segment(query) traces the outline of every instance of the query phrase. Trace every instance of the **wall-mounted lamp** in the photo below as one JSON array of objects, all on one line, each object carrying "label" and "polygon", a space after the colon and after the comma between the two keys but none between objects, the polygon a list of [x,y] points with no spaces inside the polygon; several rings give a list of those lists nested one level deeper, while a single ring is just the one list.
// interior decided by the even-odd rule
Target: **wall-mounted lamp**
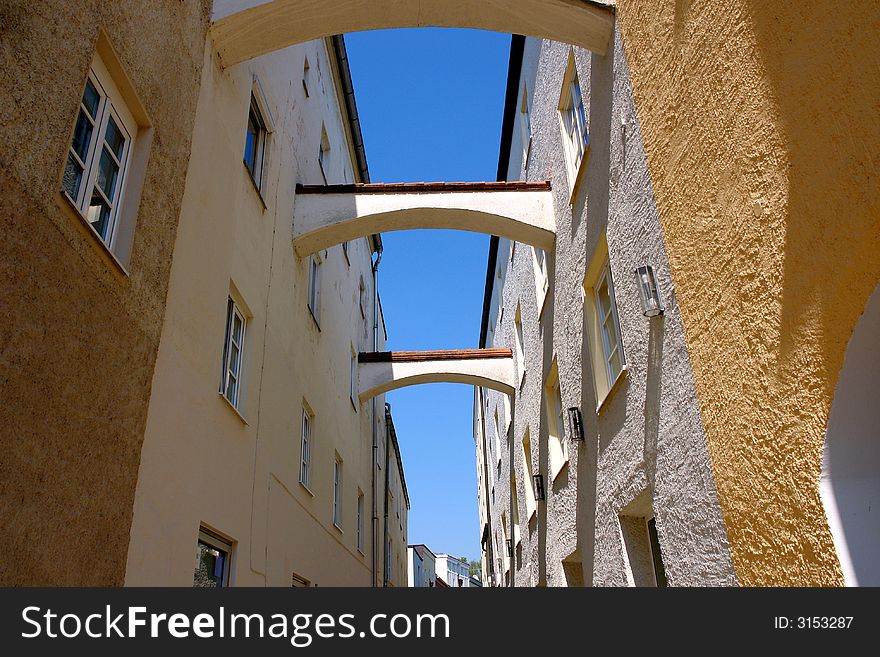
[{"label": "wall-mounted lamp", "polygon": [[579,407],[572,407],[567,410],[569,434],[570,439],[584,441],[584,436],[581,411]]},{"label": "wall-mounted lamp", "polygon": [[512,559],[514,555],[513,540],[511,539],[506,539],[506,540],[508,555]]},{"label": "wall-mounted lamp", "polygon": [[635,270],[639,290],[639,294],[644,316],[649,317],[663,314],[664,310],[662,301],[652,266],[642,266]]},{"label": "wall-mounted lamp", "polygon": [[542,474],[533,474],[535,497],[537,501],[543,501],[546,499],[544,485],[544,478]]}]

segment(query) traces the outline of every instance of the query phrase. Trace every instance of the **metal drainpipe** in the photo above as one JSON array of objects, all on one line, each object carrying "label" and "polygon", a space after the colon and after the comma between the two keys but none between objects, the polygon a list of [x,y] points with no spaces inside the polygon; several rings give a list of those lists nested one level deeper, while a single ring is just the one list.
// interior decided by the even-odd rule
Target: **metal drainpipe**
[{"label": "metal drainpipe", "polygon": [[[376,400],[375,395],[371,400],[372,440],[372,462],[371,466],[372,476],[372,579],[371,587],[377,587],[376,579],[378,570],[377,557],[378,520],[376,468],[376,464],[378,457],[378,427],[376,415]],[[377,258],[372,267],[374,290],[374,302],[373,351],[378,351],[378,330],[379,326],[378,317],[378,270],[383,251],[381,241],[376,241],[376,248]]]},{"label": "metal drainpipe", "polygon": [[[390,481],[389,464],[389,448],[390,426],[389,422],[391,405],[387,401],[385,405],[386,419],[385,444],[385,467],[384,502],[384,515],[383,552],[388,549],[388,528],[389,506],[388,494]],[[383,587],[387,587],[389,578],[389,559],[386,553],[383,562]]]}]

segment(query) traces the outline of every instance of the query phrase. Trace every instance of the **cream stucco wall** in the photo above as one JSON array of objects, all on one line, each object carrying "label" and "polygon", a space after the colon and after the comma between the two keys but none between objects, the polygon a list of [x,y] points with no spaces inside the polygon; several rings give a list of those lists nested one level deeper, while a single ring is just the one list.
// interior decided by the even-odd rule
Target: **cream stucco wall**
[{"label": "cream stucco wall", "polygon": [[[351,351],[373,350],[373,284],[369,239],[350,242],[347,261],[340,245],[322,252],[320,326],[307,307],[308,261],[297,257],[290,242],[295,183],[322,184],[317,158],[323,125],[332,146],[324,161],[328,183],[355,183],[355,171],[327,43],[321,40],[298,45],[222,70],[209,40],[205,43],[203,78],[161,344],[152,389],[129,548],[126,585],[192,585],[197,534],[200,522],[234,541],[232,585],[290,585],[293,572],[315,585],[370,585],[371,541],[372,406],[349,401]],[[238,414],[219,392],[227,297],[229,293],[246,308],[249,315],[244,351],[242,399]],[[259,194],[242,160],[247,114],[255,78],[272,117],[263,192]],[[313,412],[310,489],[298,483],[303,403]],[[342,523],[338,529],[332,522],[333,464],[337,457],[343,461]],[[356,505],[358,489],[364,496],[364,552],[357,549]],[[380,440],[384,433],[383,399],[379,397],[376,416]],[[310,64],[308,98],[301,81],[305,56]],[[366,288],[363,316],[358,298],[361,278]],[[381,320],[379,348],[385,345]]]},{"label": "cream stucco wall", "polygon": [[[396,433],[393,429],[389,432],[388,451],[388,495],[387,526],[383,517],[380,527],[386,545],[390,537],[390,551],[388,561],[389,567],[387,584],[396,587],[407,587],[409,578],[409,561],[407,557],[408,519],[410,504],[406,487],[404,473],[399,466],[402,462],[402,456],[399,451]],[[393,419],[390,423],[386,423],[393,427]],[[384,509],[380,509],[380,513],[384,515]],[[384,486],[384,481],[380,485]]]},{"label": "cream stucco wall", "polygon": [[607,0],[508,0],[504,2],[475,2],[464,0],[336,0],[321,2],[303,2],[299,0],[217,0],[214,9],[213,36],[224,65],[231,65],[261,54],[302,41],[339,33],[406,27],[470,27],[512,33],[520,33],[575,43],[603,54],[609,47],[612,29],[613,15]]},{"label": "cream stucco wall", "polygon": [[550,189],[539,190],[408,193],[361,193],[301,194],[295,208],[294,246],[301,256],[360,236],[393,230],[432,229],[464,230],[499,235],[548,250],[553,248],[555,226]]}]

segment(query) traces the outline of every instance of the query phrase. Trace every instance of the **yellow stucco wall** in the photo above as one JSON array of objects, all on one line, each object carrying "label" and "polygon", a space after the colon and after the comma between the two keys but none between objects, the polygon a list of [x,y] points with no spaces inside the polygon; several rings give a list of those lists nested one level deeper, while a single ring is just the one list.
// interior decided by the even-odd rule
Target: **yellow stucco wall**
[{"label": "yellow stucco wall", "polygon": [[618,0],[618,12],[653,183],[688,342],[719,495],[737,575],[743,585],[839,585],[843,580],[818,492],[825,426],[849,337],[880,274],[880,214],[877,179],[880,150],[880,58],[875,40],[880,32],[880,4],[873,0],[843,3],[826,0],[728,0],[699,3],[683,0]]}]

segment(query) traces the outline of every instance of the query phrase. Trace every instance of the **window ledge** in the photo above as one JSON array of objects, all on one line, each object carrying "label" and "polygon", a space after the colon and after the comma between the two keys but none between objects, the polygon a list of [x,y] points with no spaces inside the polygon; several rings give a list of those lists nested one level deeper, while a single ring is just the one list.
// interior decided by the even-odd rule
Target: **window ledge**
[{"label": "window ledge", "polygon": [[571,192],[569,200],[569,205],[574,206],[583,182],[591,149],[588,143],[586,151],[580,163],[574,179],[574,183],[571,188]]},{"label": "window ledge", "polygon": [[93,239],[93,243],[98,249],[101,255],[109,259],[113,267],[126,278],[130,278],[130,274],[106,243],[88,221],[81,211],[64,191],[60,191],[59,194],[62,200],[58,202],[66,210],[73,213],[85,228]]},{"label": "window ledge", "polygon": [[262,206],[264,213],[267,209],[267,205],[263,195],[263,193],[253,176],[252,172],[248,167],[246,162],[242,161],[245,170],[248,178],[252,185]]},{"label": "window ledge", "polygon": [[315,495],[313,491],[304,483],[300,480],[298,483],[311,497],[315,497]]},{"label": "window ledge", "polygon": [[555,472],[551,473],[551,483],[556,481],[560,474],[565,470],[569,463],[569,457],[565,457],[559,465],[558,469]]},{"label": "window ledge", "polygon": [[228,406],[245,426],[249,426],[248,422],[241,412],[228,398],[223,392],[218,392],[219,395]]},{"label": "window ledge", "polygon": [[611,387],[597,406],[596,411],[597,415],[601,414],[609,400],[620,386],[628,373],[628,366],[624,365]]}]

